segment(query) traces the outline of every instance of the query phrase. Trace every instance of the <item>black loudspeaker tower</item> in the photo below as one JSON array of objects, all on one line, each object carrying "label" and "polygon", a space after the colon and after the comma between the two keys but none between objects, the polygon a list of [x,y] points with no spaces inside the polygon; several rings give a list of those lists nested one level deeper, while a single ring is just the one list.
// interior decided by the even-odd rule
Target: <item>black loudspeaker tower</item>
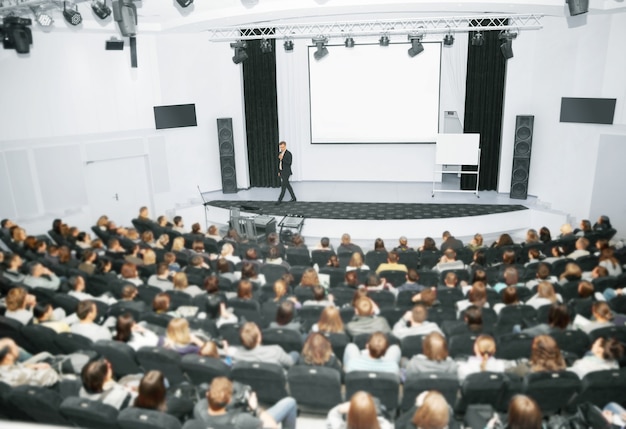
[{"label": "black loudspeaker tower", "polygon": [[235,164],[235,157],[232,122],[232,118],[217,118],[218,139],[222,185],[223,193],[238,193]]},{"label": "black loudspeaker tower", "polygon": [[520,115],[516,117],[514,149],[513,160],[510,194],[510,199],[527,199],[529,172],[533,132],[534,116],[530,115]]}]

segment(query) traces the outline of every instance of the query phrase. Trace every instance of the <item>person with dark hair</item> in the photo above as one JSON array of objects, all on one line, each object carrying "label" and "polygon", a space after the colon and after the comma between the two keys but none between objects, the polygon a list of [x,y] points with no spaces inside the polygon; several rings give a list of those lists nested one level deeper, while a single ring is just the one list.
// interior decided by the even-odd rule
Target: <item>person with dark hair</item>
[{"label": "person with dark hair", "polygon": [[45,304],[37,303],[33,308],[34,323],[51,329],[58,333],[65,332],[70,332],[70,327],[67,320],[75,316],[71,315],[67,318],[63,317],[64,311],[60,308],[55,309],[49,304]]},{"label": "person with dark hair", "polygon": [[80,275],[76,275],[78,276],[73,276],[68,279],[68,284],[71,290],[68,293],[68,295],[72,296],[80,301],[85,300],[95,300],[103,302],[107,304],[107,305],[111,305],[117,302],[117,300],[111,296],[108,292],[97,297],[85,292],[86,288],[86,284],[85,279]]},{"label": "person with dark hair", "polygon": [[465,269],[466,267],[463,261],[457,260],[457,255],[456,251],[452,248],[447,248],[444,252],[436,266],[432,268],[434,271],[441,272],[448,270],[461,269]]},{"label": "person with dark hair", "polygon": [[551,233],[549,229],[544,226],[540,228],[539,233],[539,238],[540,242],[542,242],[546,244],[552,241]]},{"label": "person with dark hair", "polygon": [[296,202],[296,197],[292,187],[289,181],[290,176],[292,175],[292,171],[291,167],[292,163],[292,154],[287,148],[287,144],[284,140],[279,143],[278,168],[278,173],[281,183],[281,191],[276,205],[281,204],[286,191],[289,191],[291,198],[290,202]]},{"label": "person with dark hair", "polygon": [[193,410],[194,404],[191,400],[173,395],[168,398],[164,374],[157,370],[152,370],[145,373],[140,382],[138,388],[138,394],[134,401],[133,407],[158,411],[167,413],[176,417],[182,421],[186,420]]},{"label": "person with dark hair", "polygon": [[608,304],[604,301],[599,301],[592,304],[592,320],[589,320],[578,314],[574,320],[574,325],[588,334],[594,330],[606,327],[614,326],[613,320],[614,316]]},{"label": "person with dark hair", "polygon": [[351,343],[346,346],[344,353],[344,368],[346,373],[354,371],[367,371],[386,372],[396,374],[400,374],[399,365],[401,357],[401,352],[399,346],[394,344],[390,346],[386,335],[381,332],[375,332],[369,338],[364,351],[359,350],[355,343]]},{"label": "person with dark hair", "polygon": [[608,231],[612,229],[612,226],[609,217],[605,215],[601,215],[593,226],[593,231]]},{"label": "person with dark hair", "polygon": [[260,409],[256,395],[253,391],[246,396],[247,403],[244,411],[229,406],[232,402],[234,390],[233,382],[225,377],[217,377],[212,380],[209,389],[206,393],[206,398],[199,401],[194,408],[194,418],[211,427],[231,427],[241,429],[278,429],[280,424],[281,429],[295,429],[297,417],[297,403],[292,397],[285,397],[266,410]]},{"label": "person with dark hair", "polygon": [[539,335],[548,335],[554,331],[562,331],[568,329],[570,324],[570,319],[569,308],[566,304],[558,303],[558,302],[551,305],[548,314],[548,323],[542,323],[523,330],[522,332],[532,336]]},{"label": "person with dark hair", "polygon": [[442,234],[442,243],[440,247],[441,251],[444,252],[448,249],[452,249],[459,250],[463,248],[464,246],[462,241],[455,238],[450,232],[446,230]]},{"label": "person with dark hair", "polygon": [[622,357],[624,352],[624,346],[615,338],[607,338],[600,337],[592,344],[591,349],[584,357],[574,362],[569,370],[576,373],[582,379],[587,373],[597,371],[615,369],[619,369],[619,361]]},{"label": "person with dark hair", "polygon": [[336,406],[329,411],[326,421],[326,429],[393,429],[393,424],[381,416],[378,416],[376,404],[371,394],[363,391],[355,392],[349,402],[345,402]]},{"label": "person with dark hair", "polygon": [[240,335],[241,347],[230,347],[229,352],[235,361],[266,362],[271,362],[280,364],[283,368],[287,369],[294,365],[298,360],[299,356],[298,352],[293,351],[288,354],[278,345],[262,345],[262,336],[261,331],[255,322],[246,322],[240,329]]},{"label": "person with dark hair", "polygon": [[137,324],[130,313],[125,313],[117,317],[116,332],[113,338],[114,340],[126,343],[136,351],[145,346],[153,347],[157,345],[159,340],[158,336],[153,332],[139,324]]},{"label": "person with dark hair", "polygon": [[416,355],[411,358],[406,367],[406,375],[413,373],[427,373],[432,372],[457,374],[457,362],[449,356],[447,344],[445,337],[440,332],[432,332],[424,337],[422,345],[422,353]]},{"label": "person with dark hair", "polygon": [[296,364],[298,365],[317,366],[321,366],[335,369],[342,372],[342,366],[340,360],[334,355],[331,343],[325,336],[319,333],[311,333],[305,342],[299,358]]},{"label": "person with dark hair", "polygon": [[406,280],[403,284],[396,288],[396,290],[398,293],[405,290],[419,292],[425,289],[426,286],[419,283],[420,276],[417,270],[413,268],[409,268],[406,275]]},{"label": "person with dark hair", "polygon": [[425,237],[422,245],[418,249],[419,252],[426,251],[437,251],[438,249],[437,247],[434,239],[430,237]]},{"label": "person with dark hair", "polygon": [[467,294],[467,299],[461,300],[456,302],[455,307],[456,305],[457,315],[458,317],[465,309],[471,305],[474,305],[480,308],[490,308],[490,304],[487,300],[487,288],[485,283],[481,281],[476,281],[472,284],[471,288]]},{"label": "person with dark hair", "polygon": [[156,273],[150,276],[147,282],[147,285],[157,287],[164,291],[173,290],[173,284],[171,280],[172,273],[169,269],[168,264],[164,262],[162,262],[157,265],[156,269]]},{"label": "person with dark hair", "polygon": [[71,332],[88,338],[95,342],[99,340],[111,340],[112,338],[111,332],[104,326],[94,323],[98,316],[98,311],[94,302],[90,300],[83,300],[85,301],[80,301],[77,307],[76,314],[79,320],[78,322],[71,325]]},{"label": "person with dark hair", "polygon": [[302,328],[300,321],[295,319],[295,304],[290,300],[283,300],[277,307],[276,316],[276,320],[270,323],[269,328],[276,328],[289,329],[300,333]]},{"label": "person with dark hair", "polygon": [[128,407],[133,401],[136,395],[134,391],[125,384],[137,378],[133,376],[127,376],[118,383],[113,379],[113,371],[110,362],[105,359],[100,359],[89,362],[83,367],[81,372],[82,386],[79,393],[80,397],[104,403],[113,407],[119,410]]},{"label": "person with dark hair", "polygon": [[320,285],[316,285],[312,287],[313,295],[313,299],[306,300],[301,306],[311,307],[309,306],[323,307],[334,306],[334,297],[326,292],[328,291],[322,286]]}]

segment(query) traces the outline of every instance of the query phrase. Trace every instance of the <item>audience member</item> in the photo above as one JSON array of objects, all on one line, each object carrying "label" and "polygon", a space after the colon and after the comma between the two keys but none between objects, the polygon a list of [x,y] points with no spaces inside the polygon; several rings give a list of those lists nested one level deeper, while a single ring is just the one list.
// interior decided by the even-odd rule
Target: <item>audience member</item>
[{"label": "audience member", "polygon": [[425,305],[419,303],[414,306],[412,310],[406,312],[401,319],[396,322],[393,328],[393,335],[398,338],[401,339],[408,336],[417,335],[425,335],[433,332],[437,332],[441,333],[439,326],[435,323],[427,321],[428,311]]},{"label": "audience member", "polygon": [[562,355],[559,347],[555,340],[550,335],[539,335],[534,338],[532,343],[530,359],[521,361],[518,365],[507,369],[506,372],[510,372],[522,377],[530,373],[549,371],[564,371],[566,368],[566,363]]},{"label": "audience member", "polygon": [[393,429],[393,424],[381,416],[377,415],[377,408],[373,398],[369,393],[362,391],[357,391],[352,397],[350,401],[337,405],[329,411],[326,421],[326,427],[329,429]]},{"label": "audience member", "polygon": [[346,326],[346,332],[353,337],[360,334],[370,334],[379,331],[385,334],[390,333],[391,330],[386,319],[375,315],[373,302],[368,297],[361,297],[356,301],[355,306],[356,315]]},{"label": "audience member", "polygon": [[399,364],[401,356],[401,351],[398,345],[390,345],[386,335],[381,332],[375,332],[369,338],[365,350],[359,350],[356,344],[349,342],[344,351],[344,369],[346,373],[354,371],[365,371],[386,372],[395,374],[399,374]]},{"label": "audience member", "polygon": [[105,359],[100,359],[89,362],[83,367],[81,372],[82,386],[79,393],[80,397],[99,402],[109,405],[119,410],[130,406],[136,396],[136,391],[130,386],[135,384],[130,384],[136,381],[136,377],[126,377],[118,383],[113,379],[113,370],[110,362]]},{"label": "audience member", "polygon": [[30,265],[30,273],[23,280],[23,284],[32,288],[37,288],[55,291],[59,290],[62,281],[50,270],[38,262],[35,262]]},{"label": "audience member", "polygon": [[408,272],[406,265],[399,263],[399,257],[397,252],[392,251],[388,253],[387,262],[380,264],[376,270],[377,275],[378,274],[384,271],[401,271]]},{"label": "audience member", "polygon": [[187,320],[183,318],[173,318],[168,324],[165,336],[160,336],[156,345],[173,350],[183,356],[189,354],[199,354],[200,351],[205,342],[190,332],[189,324]]},{"label": "audience member", "polygon": [[587,374],[591,372],[604,370],[619,369],[619,359],[622,358],[624,350],[623,345],[617,339],[613,338],[607,339],[600,337],[592,344],[591,349],[584,357],[575,361],[569,370],[576,373],[581,379]]},{"label": "audience member", "polygon": [[469,375],[475,373],[487,371],[494,372],[504,372],[505,368],[504,361],[495,358],[496,348],[496,343],[492,336],[486,335],[480,335],[476,340],[474,344],[474,355],[468,358],[466,362],[460,362],[458,365],[458,374],[459,380],[463,380]]},{"label": "audience member", "polygon": [[85,301],[80,301],[77,307],[76,315],[79,319],[78,322],[71,325],[71,332],[88,338],[95,342],[99,340],[112,340],[112,335],[108,328],[94,323],[98,316],[98,311],[94,302],[90,300],[83,300]]},{"label": "audience member", "polygon": [[19,362],[20,350],[13,339],[3,337],[0,341],[0,382],[5,383],[13,387],[24,385],[31,385],[45,387],[49,387],[55,385],[60,379],[58,373],[51,368],[49,364],[36,361],[32,358],[23,362]]},{"label": "audience member", "polygon": [[305,342],[301,353],[296,365],[321,366],[326,367],[342,371],[342,366],[340,360],[334,355],[331,343],[325,336],[319,333],[311,333]]},{"label": "audience member", "polygon": [[28,325],[31,321],[33,317],[33,308],[37,303],[35,295],[29,294],[24,288],[16,287],[9,290],[5,300],[6,308],[5,317],[18,321],[24,325]]},{"label": "audience member", "polygon": [[441,251],[444,252],[448,249],[460,250],[464,247],[462,241],[457,239],[448,231],[444,231],[442,235],[442,243],[440,247]]},{"label": "audience member", "polygon": [[450,357],[448,353],[448,349],[446,340],[442,334],[438,332],[432,332],[425,336],[422,343],[422,353],[414,356],[410,359],[406,366],[406,375],[414,373],[428,373],[432,372],[453,374],[456,375],[458,370],[457,362]]},{"label": "audience member", "polygon": [[284,368],[287,369],[294,365],[294,363],[298,361],[299,355],[296,351],[288,354],[278,345],[262,345],[262,336],[261,331],[255,322],[247,322],[240,328],[240,335],[241,347],[231,348],[232,357],[236,361],[267,362],[278,363]]}]

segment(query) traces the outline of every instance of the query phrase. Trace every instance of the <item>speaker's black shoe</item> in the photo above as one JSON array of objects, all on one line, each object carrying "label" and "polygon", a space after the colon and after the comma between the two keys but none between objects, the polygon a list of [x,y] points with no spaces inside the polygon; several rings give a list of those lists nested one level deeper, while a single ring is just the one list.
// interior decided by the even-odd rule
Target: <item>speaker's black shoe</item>
[{"label": "speaker's black shoe", "polygon": [[279,200],[275,202],[274,205],[279,205],[283,202],[280,200]]},{"label": "speaker's black shoe", "polygon": [[296,202],[297,200],[295,197],[291,199],[290,202]]}]

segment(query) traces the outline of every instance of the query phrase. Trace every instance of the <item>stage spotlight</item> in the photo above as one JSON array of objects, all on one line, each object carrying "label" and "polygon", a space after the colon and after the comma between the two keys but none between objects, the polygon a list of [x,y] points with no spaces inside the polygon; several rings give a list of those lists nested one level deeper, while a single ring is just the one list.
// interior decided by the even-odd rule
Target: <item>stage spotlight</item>
[{"label": "stage spotlight", "polygon": [[192,4],[194,0],[177,0],[177,2],[181,7],[185,8]]},{"label": "stage spotlight", "polygon": [[6,49],[15,49],[17,53],[24,54],[28,54],[30,50],[30,45],[32,45],[32,33],[29,27],[32,23],[31,19],[14,16],[8,16],[3,19],[3,23],[0,27],[0,35],[2,36],[3,48]]},{"label": "stage spotlight", "polygon": [[349,48],[353,48],[355,45],[354,39],[351,37],[347,37],[345,40],[345,47]]},{"label": "stage spotlight", "polygon": [[78,11],[76,6],[76,9],[67,9],[65,0],[64,2],[63,15],[66,21],[70,24],[75,26],[79,25],[82,21],[82,16]]},{"label": "stage spotlight", "polygon": [[328,39],[324,37],[318,37],[320,38],[316,38],[312,39],[312,41],[316,46],[317,50],[314,54],[314,59],[319,60],[326,56],[328,54],[328,50],[325,46],[326,42],[327,44]]},{"label": "stage spotlight", "polygon": [[293,41],[289,40],[286,40],[284,43],[284,50],[287,52],[292,52],[294,48],[294,46]]},{"label": "stage spotlight", "polygon": [[112,3],[112,7],[114,18],[118,25],[121,35],[127,37],[136,36],[136,26],[138,22],[136,5],[134,4],[134,0],[114,0]]},{"label": "stage spotlight", "polygon": [[408,53],[410,57],[414,57],[424,51],[424,48],[421,42],[423,36],[418,34],[409,34],[408,37],[409,41],[410,41],[412,46],[408,49]]},{"label": "stage spotlight", "polygon": [[454,37],[451,33],[447,33],[449,34],[446,34],[443,40],[443,44],[446,46],[452,46],[454,43],[455,38]]},{"label": "stage spotlight", "polygon": [[571,16],[574,16],[587,13],[589,8],[589,0],[565,0],[569,8],[569,12]]},{"label": "stage spotlight", "polygon": [[263,39],[261,40],[260,49],[262,53],[270,53],[272,52],[272,48],[271,41],[267,39]]},{"label": "stage spotlight", "polygon": [[482,33],[483,32],[476,32],[473,36],[471,42],[472,46],[476,46],[478,47],[483,46],[484,42],[484,37]]},{"label": "stage spotlight", "polygon": [[379,45],[384,47],[389,46],[390,40],[388,36],[383,34],[379,40]]},{"label": "stage spotlight", "polygon": [[97,17],[102,20],[106,19],[107,18],[111,15],[112,11],[110,7],[106,4],[106,0],[101,1],[95,0],[94,0],[91,5],[92,10]]},{"label": "stage spotlight", "polygon": [[230,43],[230,47],[234,49],[234,55],[232,59],[235,64],[239,64],[246,60],[248,56],[245,50],[247,47],[247,43],[244,41],[239,41],[232,43]]},{"label": "stage spotlight", "polygon": [[513,58],[514,54],[512,48],[512,40],[517,37],[517,33],[512,33],[507,31],[500,33],[499,38],[502,42],[500,47],[502,54],[506,60]]},{"label": "stage spotlight", "polygon": [[54,21],[52,17],[51,17],[41,6],[36,8],[32,6],[31,10],[33,13],[38,24],[43,27],[47,27],[51,26]]}]

